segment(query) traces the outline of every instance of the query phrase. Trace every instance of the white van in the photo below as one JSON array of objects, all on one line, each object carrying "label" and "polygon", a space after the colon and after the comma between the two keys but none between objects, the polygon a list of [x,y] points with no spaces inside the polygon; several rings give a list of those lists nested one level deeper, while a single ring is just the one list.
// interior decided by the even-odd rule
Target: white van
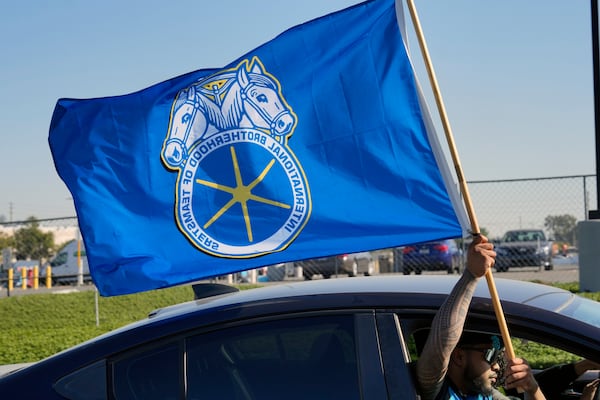
[{"label": "white van", "polygon": [[[90,282],[91,278],[87,259],[85,249],[82,242],[78,253],[78,247],[77,240],[73,240],[63,247],[54,258],[50,260],[52,283],[55,284],[73,284],[77,283],[79,270],[78,265],[78,257],[80,257],[81,261],[83,277],[83,282]],[[44,267],[39,276],[45,278],[47,269]]]}]

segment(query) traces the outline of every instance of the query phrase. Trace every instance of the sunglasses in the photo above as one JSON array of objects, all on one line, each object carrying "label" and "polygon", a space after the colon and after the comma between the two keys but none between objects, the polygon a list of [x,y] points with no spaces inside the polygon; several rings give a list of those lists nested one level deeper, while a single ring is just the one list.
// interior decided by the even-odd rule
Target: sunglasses
[{"label": "sunglasses", "polygon": [[462,349],[467,350],[476,351],[484,354],[484,358],[487,363],[491,365],[496,364],[501,364],[504,357],[504,349],[498,349],[493,347],[486,349],[471,347],[461,347]]}]

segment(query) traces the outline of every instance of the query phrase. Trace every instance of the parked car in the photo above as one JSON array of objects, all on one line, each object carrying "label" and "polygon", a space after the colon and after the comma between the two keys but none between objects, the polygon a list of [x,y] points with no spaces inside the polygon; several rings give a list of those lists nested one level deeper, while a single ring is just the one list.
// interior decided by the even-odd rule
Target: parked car
[{"label": "parked car", "polygon": [[[151,312],[146,319],[118,329],[0,378],[0,391],[3,399],[213,399],[357,399],[418,399],[409,366],[418,355],[423,334],[431,325],[432,319],[456,282],[457,276],[382,276],[288,283],[241,291],[228,286],[204,284],[196,287],[199,299]],[[600,303],[554,287],[514,280],[496,279],[496,286],[513,340],[545,345],[568,352],[569,357],[581,357],[600,362]],[[483,278],[475,291],[465,329],[499,334],[486,282]]]},{"label": "parked car", "polygon": [[311,280],[314,275],[320,274],[326,279],[339,274],[346,274],[352,277],[360,274],[368,276],[374,273],[374,262],[370,252],[357,252],[359,253],[343,254],[334,256],[305,260],[295,263],[303,268],[303,275],[306,280]]},{"label": "parked car", "polygon": [[[82,242],[78,245],[78,240],[73,240],[68,243],[50,260],[49,264],[51,268],[51,279],[53,285],[62,284],[74,284],[78,282],[79,264],[81,262],[82,281],[87,282],[92,281],[85,249]],[[47,272],[47,268],[40,269],[40,278],[45,279]]]},{"label": "parked car", "polygon": [[511,267],[517,267],[534,266],[548,270],[553,270],[553,256],[552,251],[553,245],[552,240],[547,239],[543,231],[538,229],[520,229],[507,231],[502,238],[500,242],[495,244],[495,248],[497,255],[495,266],[497,272],[507,271]]},{"label": "parked car", "polygon": [[462,252],[452,238],[447,240],[437,241],[417,244],[403,247],[402,252],[402,271],[406,276],[412,272],[419,275],[423,271],[444,270],[451,274],[455,272],[459,272],[462,261]]}]

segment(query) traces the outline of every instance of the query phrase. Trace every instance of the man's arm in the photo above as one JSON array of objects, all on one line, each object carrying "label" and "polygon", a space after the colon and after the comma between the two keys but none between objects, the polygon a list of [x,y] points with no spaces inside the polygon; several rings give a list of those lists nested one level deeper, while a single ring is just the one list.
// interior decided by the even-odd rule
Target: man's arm
[{"label": "man's arm", "polygon": [[432,323],[432,327],[422,353],[417,362],[417,377],[421,395],[423,400],[429,400],[434,399],[441,387],[448,368],[450,356],[461,335],[468,310],[476,284],[478,280],[466,269],[465,271],[436,315]]},{"label": "man's arm", "polygon": [[441,387],[448,368],[451,353],[458,342],[462,333],[468,310],[478,279],[493,265],[495,254],[492,244],[487,242],[486,238],[482,236],[476,236],[469,247],[467,258],[467,267],[448,297],[437,313],[432,323],[432,327],[422,353],[417,362],[417,378],[423,400],[430,400],[434,399]]}]

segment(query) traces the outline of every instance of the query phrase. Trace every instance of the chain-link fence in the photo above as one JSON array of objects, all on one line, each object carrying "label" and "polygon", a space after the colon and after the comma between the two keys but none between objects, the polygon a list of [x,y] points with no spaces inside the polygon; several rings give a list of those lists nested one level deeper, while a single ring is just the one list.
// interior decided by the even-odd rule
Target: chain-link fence
[{"label": "chain-link fence", "polygon": [[[563,270],[567,280],[578,276],[571,273],[578,268],[576,222],[587,219],[589,211],[597,208],[596,175],[581,175],[556,177],[467,182],[480,229],[500,246],[499,259],[506,265],[509,256],[514,257],[505,270],[516,267],[528,267],[536,271]],[[266,267],[254,271],[233,275],[232,282],[290,280],[378,274],[385,273],[458,273],[464,263],[464,246],[459,243],[445,241],[426,245],[419,245],[363,253],[351,254]],[[40,230],[53,232],[56,244],[65,243],[79,236],[76,217],[36,220]],[[550,217],[570,216],[572,235],[569,240],[562,239],[549,242],[545,239],[556,239],[556,233],[545,224]],[[0,223],[0,233],[11,235],[17,230],[27,225],[27,221]],[[517,230],[525,233],[515,246],[507,246],[505,241],[499,241],[506,232]]]},{"label": "chain-link fence", "polygon": [[[587,219],[588,211],[597,207],[596,175],[591,175],[524,179],[484,181],[474,181],[468,183],[470,193],[475,211],[481,228],[487,230],[489,238],[499,238],[507,231],[517,229],[541,229],[551,236],[555,232],[548,232],[545,226],[545,220],[548,216],[571,215],[578,221]],[[576,242],[571,244],[576,246]]]},{"label": "chain-link fence", "polygon": [[[54,237],[54,242],[58,244],[71,240],[77,237],[78,233],[78,224],[76,215],[71,217],[54,218],[44,219],[35,219],[35,223],[42,232],[52,232]],[[32,221],[11,221],[9,222],[0,222],[0,234],[11,236],[18,230],[30,225]]]},{"label": "chain-link fence", "polygon": [[[550,281],[578,281],[578,262],[576,228],[577,222],[588,219],[588,212],[597,208],[596,175],[572,176],[468,182],[469,192],[480,227],[496,245],[499,250],[497,272],[505,272],[516,267],[518,271],[535,271],[549,274],[545,280],[540,274],[535,279]],[[372,252],[374,264],[373,273],[454,273],[461,270],[464,260],[465,249],[461,242],[441,241]],[[335,275],[323,260],[310,260],[303,263],[305,277],[320,274],[324,277],[342,275],[353,275],[355,270],[346,266],[339,258]],[[550,230],[546,223],[567,215],[568,226],[552,226]],[[512,230],[516,237],[509,244],[502,240],[504,235]],[[354,260],[354,255],[345,255],[346,259]],[[531,275],[522,274],[523,279],[529,279]],[[560,228],[560,238],[554,228]],[[567,236],[564,231],[571,231]]]}]

